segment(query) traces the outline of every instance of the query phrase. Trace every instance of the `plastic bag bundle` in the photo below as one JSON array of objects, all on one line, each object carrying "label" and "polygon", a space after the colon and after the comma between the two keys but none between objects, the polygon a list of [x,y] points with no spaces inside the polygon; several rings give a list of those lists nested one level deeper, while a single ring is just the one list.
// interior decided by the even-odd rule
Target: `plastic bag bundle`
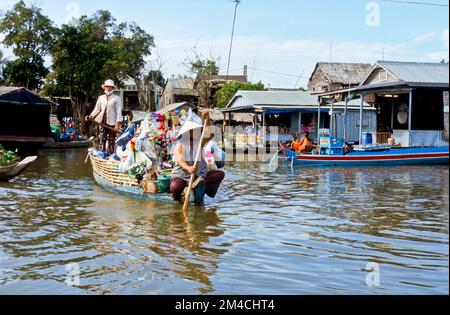
[{"label": "plastic bag bundle", "polygon": [[92,156],[103,159],[106,159],[110,156],[107,153],[96,150],[92,148],[91,147],[88,151]]},{"label": "plastic bag bundle", "polygon": [[136,129],[136,125],[134,124],[135,123],[131,124],[129,128],[125,131],[123,135],[118,138],[116,142],[117,146],[123,147],[121,148],[124,150],[125,150],[127,145],[130,141],[130,140],[134,138]]},{"label": "plastic bag bundle", "polygon": [[221,149],[220,149],[218,145],[214,140],[210,140],[205,146],[203,149],[203,156],[207,164],[208,168],[208,170],[216,170],[224,167],[225,165],[225,152]]}]

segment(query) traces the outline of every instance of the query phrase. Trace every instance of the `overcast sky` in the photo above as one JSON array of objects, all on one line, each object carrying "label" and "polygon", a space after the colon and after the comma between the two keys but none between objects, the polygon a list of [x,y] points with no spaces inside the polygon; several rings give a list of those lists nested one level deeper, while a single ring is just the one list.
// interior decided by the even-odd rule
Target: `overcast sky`
[{"label": "overcast sky", "polygon": [[[342,0],[243,0],[238,9],[234,46],[230,68],[233,74],[241,74],[244,64],[249,66],[249,79],[256,82],[260,80],[272,87],[292,88],[306,85],[316,62],[324,61],[373,63],[383,58],[387,60],[436,62],[449,59],[449,18],[448,7],[397,3],[390,1]],[[120,21],[134,21],[155,37],[158,54],[167,60],[163,69],[167,77],[187,74],[182,64],[188,51],[194,47],[206,56],[220,57],[221,72],[226,72],[228,53],[234,9],[234,4],[226,0],[167,0],[163,1],[145,0],[83,0],[77,1],[37,0],[32,2],[41,7],[44,13],[60,25],[74,16],[89,15],[100,9],[107,9]],[[5,11],[11,8],[16,1],[0,0],[0,10]],[[420,2],[449,5],[447,0],[424,0]],[[7,56],[11,55],[10,51],[1,47]]]}]

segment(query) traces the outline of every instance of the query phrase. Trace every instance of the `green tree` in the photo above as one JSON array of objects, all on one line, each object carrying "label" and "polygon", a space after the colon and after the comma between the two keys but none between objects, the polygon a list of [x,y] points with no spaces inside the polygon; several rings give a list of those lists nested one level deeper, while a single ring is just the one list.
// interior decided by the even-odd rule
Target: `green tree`
[{"label": "green tree", "polygon": [[37,89],[43,84],[43,80],[48,73],[44,59],[49,53],[54,40],[55,28],[51,20],[47,17],[43,15],[41,9],[34,5],[27,7],[23,0],[14,5],[12,9],[4,14],[0,19],[0,33],[6,35],[2,43],[7,47],[12,47],[16,60],[6,62],[4,72],[4,76],[8,84],[23,86],[30,89]]},{"label": "green tree", "polygon": [[217,108],[225,108],[228,103],[230,102],[233,97],[239,90],[248,91],[260,91],[265,90],[265,85],[261,82],[256,83],[256,84],[248,82],[232,82],[226,84],[222,87],[218,91],[215,96],[215,102]]},{"label": "green tree", "polygon": [[159,70],[150,70],[146,76],[144,82],[146,90],[145,99],[148,106],[144,108],[144,110],[157,110],[156,97],[155,93],[158,93],[158,86],[163,89],[166,83],[163,73]]},{"label": "green tree", "polygon": [[[98,96],[101,92],[101,85],[105,79],[111,78],[119,83],[129,76],[133,77],[137,81],[143,77],[142,73],[145,65],[145,57],[151,54],[151,49],[154,45],[152,36],[148,34],[134,23],[130,24],[125,23],[117,24],[116,21],[108,11],[99,11],[91,17],[82,16],[77,23],[63,25],[59,31],[57,38],[52,50],[53,72],[49,78],[49,84],[59,86],[58,91],[66,91],[72,101],[75,123],[84,132],[84,117],[92,108]],[[46,90],[55,91],[50,85]]]},{"label": "green tree", "polygon": [[147,76],[146,77],[146,82],[147,84],[153,82],[159,86],[162,87],[164,87],[165,83],[165,79],[163,73],[159,70],[150,70]]},{"label": "green tree", "polygon": [[3,55],[3,53],[0,49],[0,85],[1,85],[5,84],[2,82],[4,82],[3,75],[3,69],[5,62]]}]

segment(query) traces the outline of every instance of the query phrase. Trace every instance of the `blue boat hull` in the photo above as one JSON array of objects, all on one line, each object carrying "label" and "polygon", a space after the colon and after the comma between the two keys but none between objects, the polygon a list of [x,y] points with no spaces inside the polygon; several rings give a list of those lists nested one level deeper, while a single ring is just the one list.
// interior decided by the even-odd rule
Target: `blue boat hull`
[{"label": "blue boat hull", "polygon": [[154,194],[142,193],[140,188],[121,186],[123,185],[117,185],[109,182],[99,175],[94,172],[93,174],[95,179],[98,184],[107,190],[113,193],[119,193],[126,196],[136,199],[149,200],[158,201],[175,202],[169,194]]},{"label": "blue boat hull", "polygon": [[281,147],[283,155],[295,165],[339,166],[390,166],[413,165],[444,165],[449,163],[449,147],[430,148],[394,149],[382,152],[353,152],[346,155],[337,155],[333,156],[321,155],[313,155],[299,154],[283,146]]}]

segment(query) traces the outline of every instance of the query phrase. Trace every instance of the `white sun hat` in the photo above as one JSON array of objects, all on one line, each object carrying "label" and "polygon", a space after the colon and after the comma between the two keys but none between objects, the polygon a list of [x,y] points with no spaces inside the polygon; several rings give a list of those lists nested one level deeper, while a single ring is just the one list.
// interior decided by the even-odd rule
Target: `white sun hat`
[{"label": "white sun hat", "polygon": [[179,137],[188,132],[195,129],[202,128],[203,128],[203,123],[200,117],[198,117],[195,113],[194,114],[190,108],[188,116],[178,133],[177,137]]},{"label": "white sun hat", "polygon": [[111,87],[116,88],[116,87],[113,80],[106,80],[104,84],[103,83],[102,88],[109,87]]}]

